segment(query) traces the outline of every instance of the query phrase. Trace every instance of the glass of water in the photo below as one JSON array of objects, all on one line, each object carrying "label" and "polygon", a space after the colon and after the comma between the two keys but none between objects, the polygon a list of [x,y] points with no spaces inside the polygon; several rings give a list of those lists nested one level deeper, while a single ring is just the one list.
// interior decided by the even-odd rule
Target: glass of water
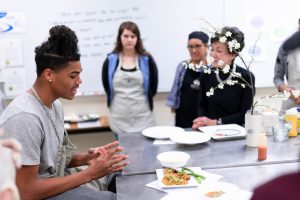
[{"label": "glass of water", "polygon": [[284,141],[288,140],[289,136],[288,136],[291,126],[290,124],[284,122],[284,119],[280,118],[279,119],[279,123],[276,125],[272,127],[272,131],[274,136],[274,141],[280,142],[284,142]]}]

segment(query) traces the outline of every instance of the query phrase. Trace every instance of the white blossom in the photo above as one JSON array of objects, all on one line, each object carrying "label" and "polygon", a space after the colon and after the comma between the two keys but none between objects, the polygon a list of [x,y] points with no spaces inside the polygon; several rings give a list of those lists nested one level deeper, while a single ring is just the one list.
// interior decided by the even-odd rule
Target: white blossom
[{"label": "white blossom", "polygon": [[199,61],[201,62],[199,64],[195,64],[195,68],[197,69],[201,69],[199,68],[203,67],[203,61]]},{"label": "white blossom", "polygon": [[240,48],[240,43],[236,42],[234,47],[236,50]]},{"label": "white blossom", "polygon": [[214,88],[210,88],[210,91],[206,92],[206,96],[208,97],[214,95]]},{"label": "white blossom", "polygon": [[223,66],[224,62],[225,61],[219,60],[218,62],[218,66]]},{"label": "white blossom", "polygon": [[223,83],[219,83],[218,86],[218,88],[223,89],[224,88],[224,84]]},{"label": "white blossom", "polygon": [[226,37],[231,37],[232,33],[229,31],[228,30],[225,34]]},{"label": "white blossom", "polygon": [[190,63],[189,65],[189,69],[194,69],[195,67],[193,63]]},{"label": "white blossom", "polygon": [[187,62],[183,62],[182,64],[186,70],[188,67],[188,66]]},{"label": "white blossom", "polygon": [[229,85],[234,85],[234,81],[232,80],[228,80],[227,83]]},{"label": "white blossom", "polygon": [[215,74],[219,74],[219,70],[215,70],[214,72]]},{"label": "white blossom", "polygon": [[229,51],[232,52],[232,48],[233,49],[235,45],[232,41],[228,41],[227,43],[228,45]]},{"label": "white blossom", "polygon": [[245,84],[241,84],[242,87],[245,88]]},{"label": "white blossom", "polygon": [[226,43],[227,38],[224,36],[223,36],[219,38],[219,42],[224,43]]},{"label": "white blossom", "polygon": [[209,58],[207,59],[209,63],[213,63],[214,62],[214,58],[210,56],[211,57],[207,57]]},{"label": "white blossom", "polygon": [[224,68],[221,70],[225,73],[223,74],[227,74],[230,70],[230,67],[227,63]]},{"label": "white blossom", "polygon": [[204,73],[211,74],[211,69],[210,68],[206,68],[205,70],[204,68]]},{"label": "white blossom", "polygon": [[234,72],[232,73],[234,77],[242,77],[241,73],[239,72]]}]

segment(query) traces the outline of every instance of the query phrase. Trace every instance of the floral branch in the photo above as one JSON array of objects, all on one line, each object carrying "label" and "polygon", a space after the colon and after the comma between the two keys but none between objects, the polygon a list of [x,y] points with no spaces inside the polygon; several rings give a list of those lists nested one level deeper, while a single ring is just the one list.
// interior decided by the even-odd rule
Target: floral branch
[{"label": "floral branch", "polygon": [[260,103],[262,99],[278,98],[280,98],[287,97],[284,95],[280,95],[276,93],[275,94],[269,95],[268,95],[261,97],[255,101],[254,105],[254,107],[259,105],[257,104]]},{"label": "floral branch", "polygon": [[275,111],[276,113],[280,113],[280,111],[276,109],[273,108],[273,107],[265,105],[259,104],[258,104],[254,107],[263,107],[267,108],[272,111]]}]

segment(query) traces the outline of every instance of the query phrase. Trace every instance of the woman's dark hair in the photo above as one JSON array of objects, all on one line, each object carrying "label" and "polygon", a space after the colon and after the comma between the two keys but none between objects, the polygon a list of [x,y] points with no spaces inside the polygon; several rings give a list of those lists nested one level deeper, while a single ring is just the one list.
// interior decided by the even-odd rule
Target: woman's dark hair
[{"label": "woman's dark hair", "polygon": [[[236,27],[228,27],[226,26],[222,28],[221,33],[215,33],[215,36],[211,38],[210,42],[211,42],[212,45],[215,42],[219,42],[219,39],[224,36],[226,37],[226,39],[227,39],[225,44],[227,45],[229,51],[230,52],[234,54],[241,52],[245,45],[244,38],[244,33],[241,31]],[[234,49],[233,47],[233,51],[230,51],[229,48],[230,50],[228,43],[229,41],[233,41],[231,40],[236,40],[240,45],[241,46],[237,49]],[[225,35],[228,31],[231,32],[231,36],[227,36],[227,37]]]},{"label": "woman's dark hair", "polygon": [[74,31],[73,31],[68,27],[64,25],[59,25],[52,27],[49,31],[50,36],[49,36],[48,40],[44,42],[39,46],[35,47],[35,59],[37,70],[37,75],[40,76],[44,70],[48,68],[54,70],[60,70],[67,66],[68,62],[73,61],[80,61],[80,55],[77,43],[78,43],[77,37]]},{"label": "woman's dark hair", "polygon": [[137,42],[135,48],[137,52],[137,53],[142,55],[144,54],[148,54],[145,49],[143,45],[138,26],[133,22],[129,21],[122,23],[119,28],[117,37],[116,41],[116,45],[114,49],[113,50],[114,53],[120,53],[123,49],[122,43],[121,40],[121,36],[124,30],[126,29],[131,31],[135,34],[137,38]]}]

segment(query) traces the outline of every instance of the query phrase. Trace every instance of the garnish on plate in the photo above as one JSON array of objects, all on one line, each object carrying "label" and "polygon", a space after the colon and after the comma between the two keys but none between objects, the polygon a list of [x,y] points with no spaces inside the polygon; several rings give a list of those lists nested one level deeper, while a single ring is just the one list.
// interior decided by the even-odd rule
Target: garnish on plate
[{"label": "garnish on plate", "polygon": [[222,196],[225,192],[221,190],[217,190],[219,191],[212,191],[205,194],[205,196],[209,197],[214,198]]},{"label": "garnish on plate", "polygon": [[192,170],[188,168],[184,167],[182,168],[180,169],[182,170],[178,170],[183,173],[184,173],[184,172],[191,176],[195,177],[196,181],[197,179],[198,184],[201,184],[202,181],[206,179],[206,177],[202,175],[196,173]]}]

